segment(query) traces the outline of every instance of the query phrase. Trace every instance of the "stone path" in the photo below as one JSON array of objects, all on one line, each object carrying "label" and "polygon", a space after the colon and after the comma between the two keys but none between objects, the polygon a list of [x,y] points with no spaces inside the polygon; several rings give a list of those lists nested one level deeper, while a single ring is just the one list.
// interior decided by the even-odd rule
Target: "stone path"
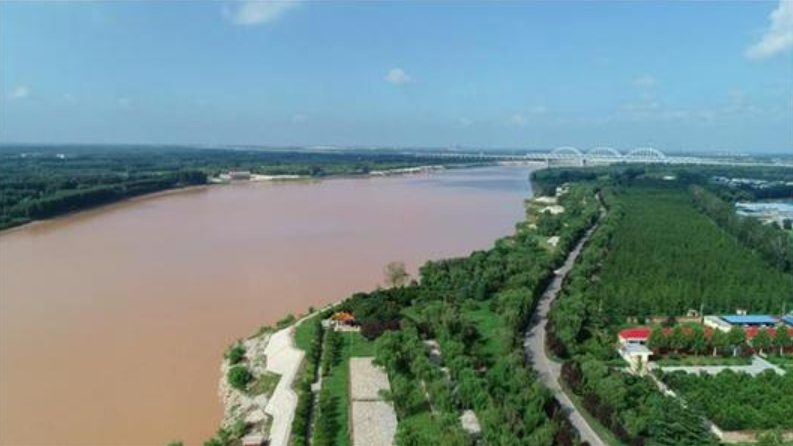
[{"label": "stone path", "polygon": [[293,389],[293,383],[298,373],[304,355],[303,351],[296,348],[293,343],[293,333],[295,324],[277,332],[272,335],[265,351],[267,359],[267,370],[282,375],[265,409],[266,413],[272,416],[272,423],[270,429],[270,446],[288,446],[291,428],[297,404],[297,396]]}]

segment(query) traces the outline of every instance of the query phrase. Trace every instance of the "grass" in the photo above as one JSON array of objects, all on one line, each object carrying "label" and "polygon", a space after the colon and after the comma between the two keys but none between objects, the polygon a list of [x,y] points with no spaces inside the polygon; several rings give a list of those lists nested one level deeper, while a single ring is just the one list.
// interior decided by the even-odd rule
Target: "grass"
[{"label": "grass", "polygon": [[334,443],[337,446],[351,446],[349,427],[349,357],[371,357],[375,355],[374,343],[369,341],[358,332],[342,332],[344,341],[341,352],[341,361],[336,365],[332,367],[330,375],[323,379],[322,385],[323,389],[322,393],[328,395],[337,402],[336,412],[338,417],[337,422],[338,429]]},{"label": "grass", "polygon": [[793,355],[781,356],[774,355],[770,355],[764,358],[766,360],[774,364],[783,368],[789,372],[793,372]]},{"label": "grass", "polygon": [[440,429],[440,424],[428,409],[406,417],[399,420],[399,424],[402,429],[417,433],[417,438],[428,439],[437,439],[442,438],[442,433]]},{"label": "grass", "polygon": [[474,310],[468,309],[464,310],[464,315],[468,316],[475,324],[478,332],[482,338],[482,349],[481,354],[489,360],[494,361],[504,350],[502,343],[503,337],[498,335],[504,327],[500,317],[494,312],[490,310],[488,302],[479,302]]},{"label": "grass", "polygon": [[296,347],[304,351],[307,351],[316,334],[316,328],[315,321],[318,316],[319,318],[320,313],[318,313],[306,319],[297,326],[295,330],[294,337]]},{"label": "grass", "polygon": [[258,377],[249,387],[251,395],[271,395],[279,381],[282,375],[267,371]]},{"label": "grass", "polygon": [[724,357],[702,356],[684,356],[675,358],[668,357],[652,361],[658,365],[666,367],[667,366],[739,366],[750,365],[753,360],[749,357]]}]

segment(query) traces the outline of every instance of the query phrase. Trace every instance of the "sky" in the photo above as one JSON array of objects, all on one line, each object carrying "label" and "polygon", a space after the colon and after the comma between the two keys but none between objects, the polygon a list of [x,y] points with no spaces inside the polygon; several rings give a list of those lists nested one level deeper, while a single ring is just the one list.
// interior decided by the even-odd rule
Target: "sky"
[{"label": "sky", "polygon": [[605,145],[622,150],[648,145],[665,151],[793,152],[793,1],[539,1],[312,1],[228,0],[206,1],[0,1],[0,143],[122,143],[299,146],[445,147],[541,149],[572,145],[583,149]]}]

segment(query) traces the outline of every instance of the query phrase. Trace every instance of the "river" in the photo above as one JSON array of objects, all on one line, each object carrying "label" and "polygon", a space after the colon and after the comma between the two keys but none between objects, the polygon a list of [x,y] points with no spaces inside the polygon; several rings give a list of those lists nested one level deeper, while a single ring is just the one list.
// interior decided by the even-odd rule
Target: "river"
[{"label": "river", "polygon": [[424,260],[463,255],[491,245],[495,238],[510,233],[523,214],[522,200],[529,194],[528,167],[507,166],[449,171],[418,176],[273,183],[250,183],[208,187],[134,200],[27,226],[0,234],[0,445],[163,445],[169,440],[182,439],[188,444],[199,444],[214,432],[222,414],[217,394],[220,359],[227,345],[286,315],[341,299],[354,291],[370,289],[383,282],[383,266],[390,261],[404,261],[413,272]]}]

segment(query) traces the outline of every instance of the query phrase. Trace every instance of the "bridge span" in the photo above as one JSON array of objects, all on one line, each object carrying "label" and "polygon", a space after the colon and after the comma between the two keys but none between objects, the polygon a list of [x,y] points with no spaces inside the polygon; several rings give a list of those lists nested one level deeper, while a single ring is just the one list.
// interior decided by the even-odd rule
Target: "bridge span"
[{"label": "bridge span", "polygon": [[625,163],[636,164],[670,164],[707,165],[760,166],[764,165],[793,167],[793,164],[778,164],[743,161],[737,161],[733,159],[722,159],[714,157],[680,156],[669,156],[660,150],[650,147],[639,147],[623,152],[610,147],[598,146],[585,151],[571,146],[562,146],[547,152],[527,152],[523,154],[496,154],[484,152],[475,153],[467,152],[449,152],[431,153],[431,156],[446,157],[468,158],[472,160],[487,160],[519,162],[541,162],[549,166],[587,166]]}]

